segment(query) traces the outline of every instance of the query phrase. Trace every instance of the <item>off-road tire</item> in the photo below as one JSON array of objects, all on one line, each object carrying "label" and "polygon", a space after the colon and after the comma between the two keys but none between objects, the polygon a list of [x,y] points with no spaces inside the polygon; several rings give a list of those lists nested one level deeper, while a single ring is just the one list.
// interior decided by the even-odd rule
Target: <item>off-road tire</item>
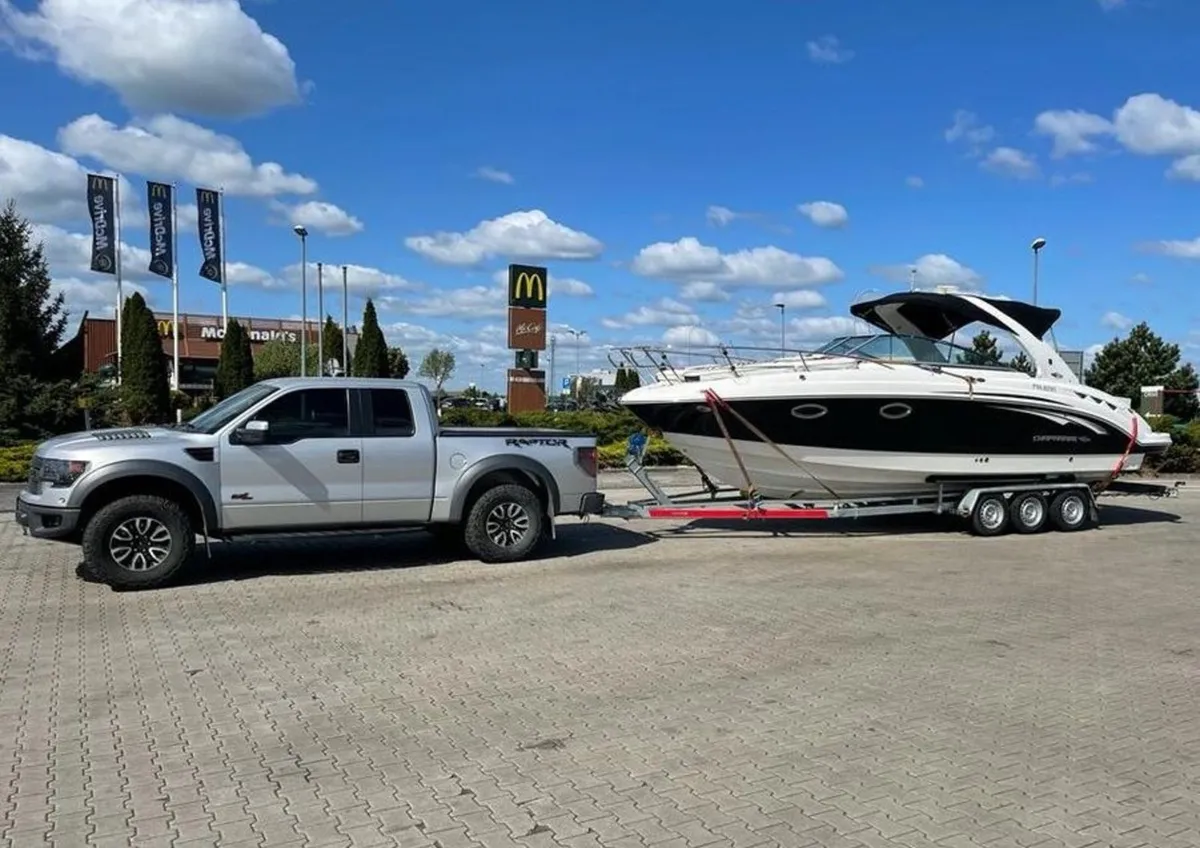
[{"label": "off-road tire", "polygon": [[[134,495],[120,498],[99,509],[86,524],[81,541],[85,570],[114,588],[127,589],[153,588],[168,583],[191,559],[195,546],[195,531],[185,510],[176,502],[167,498],[145,495]],[[114,559],[114,535],[139,519],[144,519],[147,528],[153,528],[159,537],[158,528],[165,530],[168,538],[165,555],[157,562],[147,553],[140,564],[144,566],[134,571]],[[163,548],[160,539],[155,550]]]},{"label": "off-road tire", "polygon": [[[474,502],[464,522],[463,535],[466,547],[475,557],[486,563],[515,562],[528,557],[543,540],[545,533],[545,519],[542,505],[537,495],[527,487],[517,484],[501,484],[487,490]],[[517,524],[524,530],[519,538],[503,545],[496,538],[507,536],[511,539]],[[508,530],[506,521],[515,525]]]}]

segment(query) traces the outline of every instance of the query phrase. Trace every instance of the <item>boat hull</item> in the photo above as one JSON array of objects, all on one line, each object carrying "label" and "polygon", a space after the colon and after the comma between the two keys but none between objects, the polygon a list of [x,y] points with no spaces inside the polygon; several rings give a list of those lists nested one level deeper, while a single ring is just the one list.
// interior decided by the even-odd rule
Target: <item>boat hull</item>
[{"label": "boat hull", "polygon": [[801,497],[855,499],[936,492],[943,481],[950,489],[969,480],[978,485],[1001,481],[1061,479],[1088,483],[1108,479],[1124,458],[1123,472],[1139,470],[1146,454],[1119,452],[1063,455],[1033,454],[1006,454],[980,458],[975,455],[856,450],[789,445],[772,446],[761,441],[737,440],[733,444],[747,471],[745,476],[725,438],[666,432],[662,435],[716,482],[745,489],[748,481],[764,497],[786,499]]}]

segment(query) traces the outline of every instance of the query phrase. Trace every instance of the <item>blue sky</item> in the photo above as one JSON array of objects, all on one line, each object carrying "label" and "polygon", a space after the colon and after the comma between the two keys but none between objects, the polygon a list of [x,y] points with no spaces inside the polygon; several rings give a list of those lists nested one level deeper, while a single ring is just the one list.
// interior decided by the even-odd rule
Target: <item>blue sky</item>
[{"label": "blue sky", "polygon": [[[269,0],[0,0],[0,69],[9,108],[0,129],[0,193],[40,226],[56,279],[74,310],[112,308],[112,283],[87,269],[83,171],[112,169],[128,179],[123,225],[129,285],[143,289],[157,309],[170,308],[169,286],[145,274],[144,179],[176,180],[186,201],[197,184],[226,186],[232,313],[272,317],[299,315],[298,246],[291,223],[309,226],[309,260],[351,265],[352,318],[373,295],[389,338],[417,357],[434,344],[457,351],[460,382],[479,377],[496,389],[506,362],[502,290],[495,277],[510,261],[531,261],[551,268],[551,329],[586,329],[585,362],[603,365],[605,345],[627,342],[778,344],[778,313],[770,306],[784,292],[789,342],[808,347],[848,328],[846,307],[858,295],[904,287],[914,265],[923,284],[949,283],[1020,298],[1031,298],[1031,239],[1045,236],[1039,301],[1065,310],[1056,335],[1062,346],[1087,349],[1142,319],[1194,355],[1200,351],[1194,278],[1200,259],[1200,78],[1200,6],[1181,0],[959,2],[776,0],[743,3],[475,2],[340,4]],[[181,209],[181,299],[185,311],[219,312],[217,287],[196,276],[200,261],[188,208]],[[572,337],[559,371],[573,365]]]}]

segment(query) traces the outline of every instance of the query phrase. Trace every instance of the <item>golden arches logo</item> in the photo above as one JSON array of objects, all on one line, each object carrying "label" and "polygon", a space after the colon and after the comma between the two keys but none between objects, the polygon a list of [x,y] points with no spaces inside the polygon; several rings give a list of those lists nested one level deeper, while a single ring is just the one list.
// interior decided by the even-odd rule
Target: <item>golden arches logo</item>
[{"label": "golden arches logo", "polygon": [[200,203],[209,204],[217,201],[217,194],[215,191],[204,189],[198,189],[198,199]]},{"label": "golden arches logo", "polygon": [[[532,299],[538,302],[545,300],[545,286],[541,275],[535,272],[531,273],[522,271],[516,278],[514,285],[513,294],[514,299],[521,299],[521,291],[524,286],[526,299]],[[534,293],[536,287],[536,298]]]},{"label": "golden arches logo", "polygon": [[170,195],[171,187],[168,185],[160,183],[150,183],[150,196],[153,198],[164,198],[169,199]]},{"label": "golden arches logo", "polygon": [[112,178],[98,175],[89,175],[90,186],[93,190],[102,191],[108,191],[112,182]]}]

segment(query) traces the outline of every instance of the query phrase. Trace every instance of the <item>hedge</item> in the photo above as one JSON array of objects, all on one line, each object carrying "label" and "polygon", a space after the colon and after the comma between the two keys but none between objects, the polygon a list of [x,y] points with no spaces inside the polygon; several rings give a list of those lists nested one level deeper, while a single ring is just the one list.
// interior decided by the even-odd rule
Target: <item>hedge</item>
[{"label": "hedge", "polygon": [[13,445],[0,447],[0,482],[17,483],[25,482],[28,478],[29,468],[37,443],[33,442],[26,442]]}]

